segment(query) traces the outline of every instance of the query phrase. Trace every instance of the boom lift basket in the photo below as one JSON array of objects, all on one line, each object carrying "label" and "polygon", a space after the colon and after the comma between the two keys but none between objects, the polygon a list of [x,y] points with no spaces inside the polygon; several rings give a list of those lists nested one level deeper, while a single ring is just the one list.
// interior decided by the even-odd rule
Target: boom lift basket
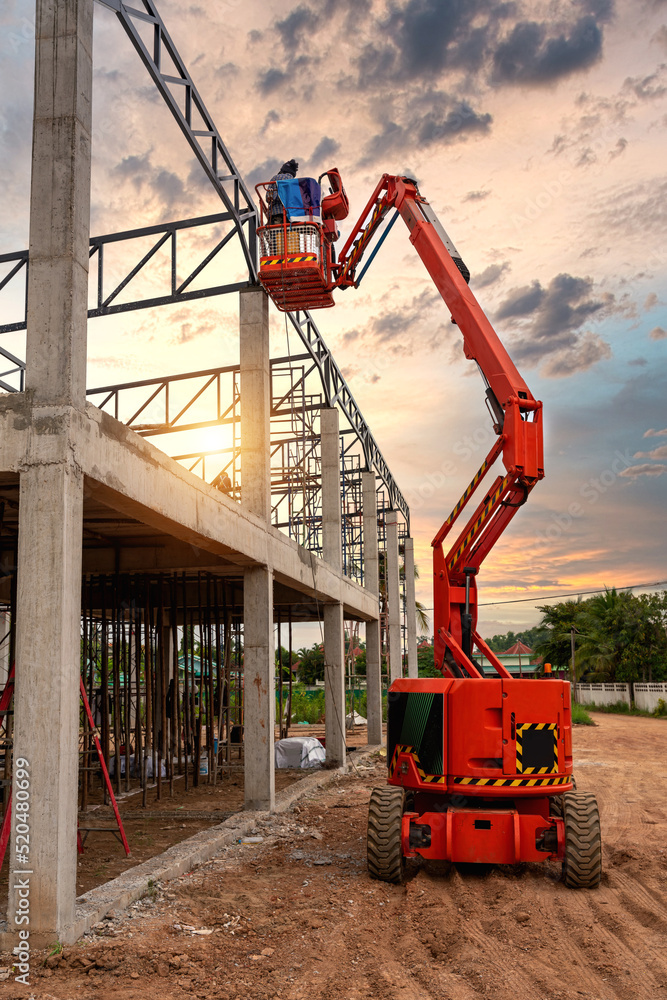
[{"label": "boom lift basket", "polygon": [[260,225],[257,231],[259,246],[259,279],[279,310],[286,312],[315,308],[325,308],[335,305],[329,286],[330,244],[326,238],[324,228],[316,217],[320,213],[311,212],[312,221],[290,220],[288,211],[279,200],[276,185],[269,182],[255,186],[260,200]]}]

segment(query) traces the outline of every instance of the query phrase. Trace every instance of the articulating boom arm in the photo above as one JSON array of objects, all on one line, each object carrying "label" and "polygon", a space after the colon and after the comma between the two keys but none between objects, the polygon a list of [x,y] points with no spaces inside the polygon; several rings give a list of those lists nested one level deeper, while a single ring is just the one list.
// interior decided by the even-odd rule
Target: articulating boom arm
[{"label": "articulating boom arm", "polygon": [[[384,174],[339,256],[333,287],[357,286],[356,271],[368,246],[389,211],[395,208],[408,226],[411,240],[463,335],[464,356],[477,362],[487,387],[487,399],[498,438],[476,475],[432,542],[434,550],[434,618],[436,666],[447,676],[483,677],[483,672],[472,656],[474,647],[484,654],[500,676],[511,676],[476,632],[477,614],[476,575],[482,562],[539,479],[543,478],[542,404],[533,397],[469,287],[469,272],[427,201],[421,196],[413,179]],[[506,474],[497,476],[445,555],[443,543],[495,460],[502,455]]]}]

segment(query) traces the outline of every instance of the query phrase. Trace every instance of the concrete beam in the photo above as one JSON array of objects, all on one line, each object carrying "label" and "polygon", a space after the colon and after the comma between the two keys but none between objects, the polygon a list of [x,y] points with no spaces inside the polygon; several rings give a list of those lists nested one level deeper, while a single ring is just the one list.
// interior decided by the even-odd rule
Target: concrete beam
[{"label": "concrete beam", "polygon": [[417,640],[416,617],[416,601],[414,551],[414,540],[410,537],[406,537],[404,545],[404,563],[406,594],[407,657],[408,665],[408,678],[418,678]]},{"label": "concrete beam", "polygon": [[[382,743],[382,704],[380,619],[366,623],[366,667],[368,740],[370,744],[378,745]],[[379,566],[376,477],[374,472],[362,472],[363,531],[364,585],[374,596],[379,593]]]},{"label": "concrete beam", "polygon": [[386,580],[387,594],[389,678],[391,682],[402,677],[402,658],[400,616],[400,583],[398,549],[398,512],[390,510],[385,513],[386,543]]},{"label": "concrete beam", "polygon": [[85,413],[45,408],[32,412],[24,393],[0,397],[0,469],[19,473],[29,460],[29,448],[38,448],[40,462],[62,461],[61,434],[69,433],[75,462],[86,476],[86,496],[147,525],[158,533],[222,558],[242,571],[248,565],[273,565],[275,579],[319,602],[341,601],[347,618],[368,621],[378,616],[377,599],[274,527],[267,530],[266,523],[187,470],[156,447],[105,412],[88,403]]},{"label": "concrete beam", "polygon": [[274,744],[275,708],[275,645],[273,623],[273,585],[271,571],[264,567],[247,568],[244,577],[244,755],[245,809],[273,810],[275,805],[275,767]]}]

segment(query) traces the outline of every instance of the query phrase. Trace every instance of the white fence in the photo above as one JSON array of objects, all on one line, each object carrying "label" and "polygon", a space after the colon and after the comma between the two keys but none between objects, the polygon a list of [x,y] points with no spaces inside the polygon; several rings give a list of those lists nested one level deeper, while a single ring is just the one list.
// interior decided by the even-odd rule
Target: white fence
[{"label": "white fence", "polygon": [[658,701],[661,699],[667,702],[667,683],[642,683],[638,682],[634,684],[634,699],[637,708],[647,711],[652,712],[658,707]]},{"label": "white fence", "polygon": [[[623,700],[629,705],[631,701],[630,685],[622,683],[594,683],[586,684],[578,683],[575,687],[575,698],[581,704],[610,705]],[[640,685],[646,687],[653,687],[661,685]],[[635,685],[636,690],[639,685]]]}]

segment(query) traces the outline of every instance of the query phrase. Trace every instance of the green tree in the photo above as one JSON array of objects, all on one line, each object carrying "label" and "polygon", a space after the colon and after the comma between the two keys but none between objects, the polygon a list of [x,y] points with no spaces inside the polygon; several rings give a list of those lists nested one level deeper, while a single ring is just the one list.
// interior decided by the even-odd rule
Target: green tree
[{"label": "green tree", "polygon": [[308,685],[312,685],[319,681],[324,681],[324,652],[321,644],[315,643],[311,649],[307,649],[303,648],[298,651],[299,666],[297,672],[299,680]]},{"label": "green tree", "polygon": [[575,668],[577,679],[589,682],[655,680],[667,679],[667,594],[637,595],[611,588],[584,601],[570,601],[557,605],[547,605],[539,607],[544,616],[540,625],[546,630],[546,638],[536,646],[536,652],[556,667],[569,668],[571,659],[571,629],[575,629]]}]

